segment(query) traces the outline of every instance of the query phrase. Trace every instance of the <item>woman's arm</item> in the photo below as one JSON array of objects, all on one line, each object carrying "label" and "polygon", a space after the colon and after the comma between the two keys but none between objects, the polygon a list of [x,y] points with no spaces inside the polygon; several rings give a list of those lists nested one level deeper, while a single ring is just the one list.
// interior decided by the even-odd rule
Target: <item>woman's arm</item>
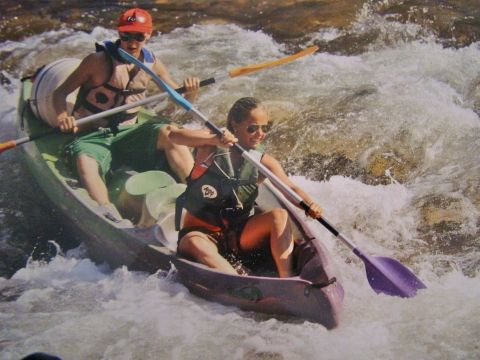
[{"label": "woman's arm", "polygon": [[[310,209],[308,215],[313,218],[317,218],[321,216],[323,211],[319,205],[315,203],[313,199],[300,187],[291,181],[285,172],[283,168],[279,162],[274,158],[268,154],[264,154],[262,158],[261,163],[267,167],[271,171],[289,188],[301,197],[305,203],[309,205]],[[279,189],[290,201],[300,208],[299,204],[295,203],[288,194]]]},{"label": "woman's arm", "polygon": [[174,144],[183,145],[191,147],[212,146],[216,146],[231,147],[239,140],[227,130],[224,130],[223,135],[221,138],[206,128],[200,129],[194,129],[180,128],[170,125],[167,129],[169,132],[169,138]]}]

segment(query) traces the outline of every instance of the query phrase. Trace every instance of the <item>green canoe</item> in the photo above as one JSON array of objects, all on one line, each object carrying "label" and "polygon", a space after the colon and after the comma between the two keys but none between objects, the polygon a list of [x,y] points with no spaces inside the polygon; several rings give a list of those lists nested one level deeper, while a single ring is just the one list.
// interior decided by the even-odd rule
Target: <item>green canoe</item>
[{"label": "green canoe", "polygon": [[[177,233],[174,228],[175,197],[183,190],[183,185],[177,184],[166,173],[155,171],[136,173],[130,169],[119,169],[107,184],[112,198],[139,226],[134,226],[130,221],[114,219],[93,201],[79,183],[76,177],[62,159],[63,145],[71,139],[70,135],[55,134],[24,144],[20,149],[22,157],[33,177],[76,234],[86,246],[92,261],[106,262],[113,268],[124,265],[130,269],[151,272],[174,269],[176,279],[182,283],[192,292],[202,297],[246,310],[269,314],[276,316],[300,318],[319,323],[330,329],[338,326],[342,310],[343,291],[338,274],[327,251],[315,235],[303,214],[299,214],[268,181],[261,185],[258,206],[262,211],[282,206],[289,211],[293,222],[296,241],[295,250],[295,265],[299,275],[289,278],[278,279],[273,261],[268,258],[251,267],[249,275],[229,275],[176,256]],[[41,133],[49,129],[45,123],[35,117],[28,104],[32,87],[31,80],[25,80],[22,85],[18,109],[18,137]],[[141,112],[140,122],[154,117],[151,113]]]}]

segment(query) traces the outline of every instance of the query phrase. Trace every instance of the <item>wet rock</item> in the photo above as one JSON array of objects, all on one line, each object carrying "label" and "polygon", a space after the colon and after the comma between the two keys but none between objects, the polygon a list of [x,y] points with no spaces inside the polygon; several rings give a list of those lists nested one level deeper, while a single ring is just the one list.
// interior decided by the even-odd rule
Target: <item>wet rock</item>
[{"label": "wet rock", "polygon": [[408,180],[411,173],[415,170],[416,165],[412,160],[407,160],[402,156],[396,152],[383,152],[370,155],[367,166],[366,167],[368,172],[374,177],[380,179],[382,183],[387,184],[394,182],[404,183]]},{"label": "wet rock", "polygon": [[344,154],[336,154],[332,156],[328,156],[316,153],[312,153],[299,160],[299,162],[296,170],[308,178],[319,181],[328,181],[332,176],[339,175],[355,178],[362,176],[366,173],[351,160],[347,158]]},{"label": "wet rock", "polygon": [[378,9],[378,13],[384,15],[390,15],[395,14],[395,21],[408,22],[418,24],[432,31],[439,37],[443,39],[446,45],[453,46],[466,46],[480,39],[480,8],[477,0],[448,0],[439,2],[411,0],[407,0],[390,6],[388,4]]},{"label": "wet rock", "polygon": [[339,153],[327,155],[316,153],[311,153],[299,159],[295,159],[291,158],[284,162],[283,164],[287,172],[301,174],[310,179],[318,181],[327,181],[333,176],[339,175],[356,179],[370,185],[390,184],[392,180],[384,176],[378,176],[369,172],[361,166],[361,164],[349,158],[344,154]]},{"label": "wet rock", "polygon": [[306,1],[288,1],[278,2],[276,7],[271,7],[263,11],[262,16],[257,18],[262,28],[265,32],[273,34],[277,39],[284,39],[297,38],[318,30],[331,27],[340,29],[346,27],[353,22],[364,1],[340,0],[325,0],[316,2]]},{"label": "wet rock", "polygon": [[[220,23],[233,23],[255,30],[262,30],[273,35],[276,39],[285,39],[296,38],[325,26],[342,27],[347,26],[353,19],[364,0],[346,1],[327,0],[315,2],[305,0],[293,1],[260,2],[251,0],[229,2],[207,1],[181,1],[137,1],[135,5],[150,10],[154,21],[154,30],[166,33],[178,27],[186,27],[195,24]],[[64,1],[36,1],[30,0],[18,2],[11,0],[6,0],[6,8],[10,10],[10,16],[0,18],[0,41],[7,39],[16,40],[32,34],[48,30],[57,29],[64,23],[78,30],[89,31],[100,24],[108,28],[115,28],[119,12],[133,5],[103,0],[101,5],[81,4],[74,6],[66,6]],[[32,9],[40,9],[45,13],[40,17]]]},{"label": "wet rock", "polygon": [[457,40],[454,45],[460,47],[469,45],[474,42],[480,41],[480,14],[476,17],[470,17],[454,21],[452,28],[453,38]]},{"label": "wet rock", "polygon": [[378,29],[370,29],[365,32],[360,34],[353,32],[347,31],[340,36],[332,40],[328,41],[317,40],[313,42],[324,52],[346,55],[357,55],[365,52],[372,43],[378,38],[379,34]]},{"label": "wet rock", "polygon": [[325,147],[325,153],[311,153],[304,156],[292,156],[284,162],[284,165],[289,172],[301,174],[307,177],[318,181],[329,180],[331,176],[338,175],[354,178],[368,185],[388,185],[392,183],[406,183],[415,170],[417,165],[414,159],[408,159],[395,151],[389,152],[376,152],[369,154],[366,159],[362,159],[358,151],[342,152],[328,152],[328,149],[333,150],[333,146],[329,147]]},{"label": "wet rock", "polygon": [[453,255],[465,252],[468,249],[478,249],[477,240],[479,233],[475,234],[464,229],[465,224],[469,221],[469,210],[461,198],[450,196],[446,194],[432,194],[418,200],[416,205],[420,210],[421,217],[418,229],[422,238],[436,253],[440,254]]},{"label": "wet rock", "polygon": [[424,227],[432,228],[441,226],[451,230],[455,228],[456,224],[460,224],[464,221],[460,214],[462,209],[461,203],[459,199],[445,197],[447,195],[437,195],[424,199],[421,209]]},{"label": "wet rock", "polygon": [[[28,255],[21,250],[16,247],[12,246],[5,242],[0,242],[0,277],[9,277],[13,275],[16,271],[18,269],[25,265]],[[0,293],[0,300],[6,295]]]},{"label": "wet rock", "polygon": [[369,3],[368,8],[372,13],[384,16],[388,21],[417,24],[422,27],[416,32],[385,35],[381,27],[369,26],[363,27],[360,32],[353,21],[352,26],[343,27],[340,35],[334,39],[329,41],[316,40],[315,42],[322,50],[327,52],[351,55],[361,54],[371,48],[377,41],[384,46],[392,42],[398,41],[398,36],[404,41],[420,39],[433,33],[447,46],[458,47],[468,46],[480,39],[480,8],[477,1],[444,1],[440,3],[436,2],[413,0],[398,2],[387,2]]},{"label": "wet rock", "polygon": [[3,15],[0,20],[0,41],[11,40],[17,40],[49,30],[60,29],[62,22],[47,12],[39,14],[39,13],[31,9],[38,9],[39,4],[34,4],[31,8],[28,3],[24,5],[11,1],[7,1],[6,7],[7,11],[10,10],[8,15]]},{"label": "wet rock", "polygon": [[[156,31],[167,33],[178,27],[186,27],[196,24],[223,23],[234,23],[251,30],[262,30],[280,41],[302,40],[305,35],[326,28],[345,30],[345,34],[339,38],[319,44],[324,51],[352,54],[361,52],[379,35],[378,30],[372,30],[362,34],[348,31],[356,19],[359,12],[365,4],[365,0],[323,0],[314,2],[309,0],[279,0],[274,2],[247,0],[228,2],[205,0],[192,1],[184,0],[173,1],[163,0],[138,1],[130,3],[107,0],[100,2],[90,2],[73,5],[64,1],[4,0],[1,6],[6,10],[0,20],[0,41],[21,39],[26,36],[49,30],[54,30],[66,25],[77,30],[90,31],[99,24],[107,28],[115,28],[119,12],[135,4],[151,11]],[[381,2],[372,7],[373,11],[381,15],[389,16],[392,21],[413,22],[430,29],[452,46],[464,46],[480,39],[480,11],[477,0],[447,0],[440,3],[421,0],[407,0],[399,3]]]}]

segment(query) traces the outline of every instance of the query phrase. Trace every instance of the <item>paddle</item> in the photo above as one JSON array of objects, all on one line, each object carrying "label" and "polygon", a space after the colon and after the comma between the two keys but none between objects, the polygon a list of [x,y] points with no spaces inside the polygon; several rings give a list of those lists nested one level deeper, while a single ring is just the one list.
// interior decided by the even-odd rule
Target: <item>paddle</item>
[{"label": "paddle", "polygon": [[[224,74],[220,74],[214,77],[202,80],[200,84],[201,87],[226,80],[226,79],[248,74],[254,72],[267,68],[287,63],[312,53],[318,50],[318,46],[312,46],[297,53],[279,59],[257,64],[253,64],[241,67],[235,68]],[[77,126],[84,125],[117,113],[124,111],[156,101],[163,99],[169,96],[168,92],[151,96],[139,101],[124,105],[99,113],[88,116],[81,119],[77,120]],[[52,134],[61,133],[57,128],[52,128],[45,132],[0,143],[0,153],[18,146],[44,137]],[[177,93],[183,93],[186,91],[185,87],[181,87],[175,90]]]},{"label": "paddle", "polygon": [[[353,242],[334,228],[325,218],[320,217],[316,219],[329,230],[335,237],[339,239],[345,244],[364,262],[368,281],[373,290],[378,293],[383,293],[391,296],[412,297],[416,295],[417,290],[426,288],[425,284],[412,272],[398,261],[392,258],[375,256],[369,256],[359,248],[355,246]],[[304,203],[299,205],[308,212],[308,205]]]},{"label": "paddle", "polygon": [[[393,296],[408,297],[414,297],[418,289],[427,288],[411,271],[395,259],[384,257],[375,257],[367,255],[343,235],[336,230],[325,218],[321,217],[316,219],[331,232],[336,237],[353,250],[354,254],[358,256],[365,264],[368,281],[373,290],[378,293],[382,293]],[[223,131],[210,121],[189,102],[174,90],[161,80],[162,79],[140,61],[126,52],[120,49],[120,54],[123,59],[138,66],[148,73],[159,87],[163,89],[181,106],[188,112],[195,114],[210,129],[219,136],[223,135]],[[288,187],[274,174],[260,162],[239,145],[235,144],[235,148],[240,151],[242,157],[249,161],[258,168],[260,172],[268,178],[280,189],[291,197],[302,208],[308,212],[310,209],[309,205],[304,202],[302,198]]]}]

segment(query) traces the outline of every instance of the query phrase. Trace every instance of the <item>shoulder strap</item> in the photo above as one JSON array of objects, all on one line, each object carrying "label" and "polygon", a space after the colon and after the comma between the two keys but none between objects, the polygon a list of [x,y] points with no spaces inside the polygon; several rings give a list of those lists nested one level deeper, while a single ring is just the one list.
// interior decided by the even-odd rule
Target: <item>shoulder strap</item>
[{"label": "shoulder strap", "polygon": [[182,194],[177,197],[175,204],[175,229],[176,231],[180,231],[181,219],[182,214],[186,198],[186,192],[183,192]]},{"label": "shoulder strap", "polygon": [[227,179],[235,179],[235,171],[234,171],[230,156],[230,151],[221,147],[217,147],[214,156],[213,163],[217,168],[225,177]]},{"label": "shoulder strap", "polygon": [[249,152],[256,160],[260,161],[262,158],[264,154],[263,149],[257,149],[259,148],[252,150],[249,151]]},{"label": "shoulder strap", "polygon": [[143,61],[147,66],[151,68],[155,62],[155,56],[150,50],[145,47],[142,48],[143,57]]},{"label": "shoulder strap", "polygon": [[124,60],[119,55],[117,50],[119,46],[119,41],[115,42],[109,41],[111,40],[105,40],[102,45],[97,43],[95,45],[97,53],[98,52],[103,51],[111,58],[124,64]]},{"label": "shoulder strap", "polygon": [[[95,46],[97,52],[101,51],[105,51],[109,56],[122,63],[126,63],[125,62],[118,53],[118,49],[120,45],[120,40],[113,42],[110,40],[106,40],[102,44],[96,43]],[[143,61],[147,66],[152,67],[155,62],[155,56],[150,50],[143,46],[142,51],[143,57]]]}]

